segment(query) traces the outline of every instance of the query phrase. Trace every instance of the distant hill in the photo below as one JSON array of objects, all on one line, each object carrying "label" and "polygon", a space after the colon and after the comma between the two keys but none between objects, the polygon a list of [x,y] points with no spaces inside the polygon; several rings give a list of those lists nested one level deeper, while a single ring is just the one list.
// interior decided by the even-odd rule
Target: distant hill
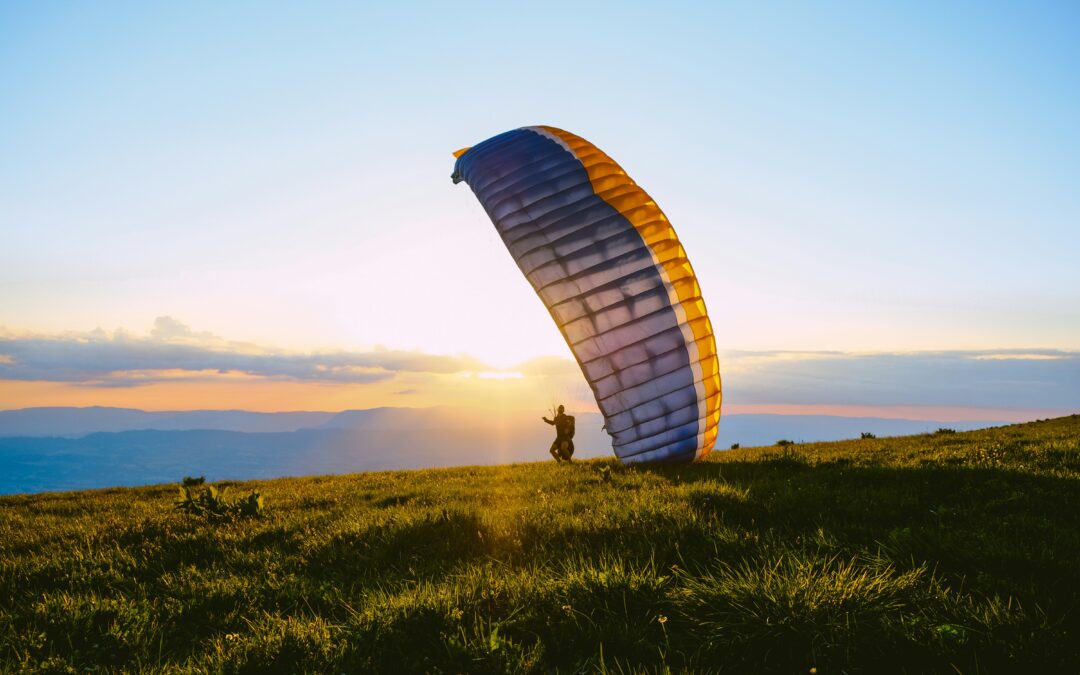
[{"label": "distant hill", "polygon": [[931,420],[923,420],[815,415],[734,414],[722,417],[717,449],[726,449],[733,443],[739,443],[743,446],[771,445],[781,438],[798,442],[820,442],[858,438],[864,431],[879,436],[900,436],[924,433],[945,427],[961,431],[1005,425],[1005,422],[980,421],[943,422]]},{"label": "distant hill", "polygon": [[[238,497],[256,488],[266,501],[262,516],[210,519],[176,510],[177,485],[0,497],[0,672],[341,673],[747,672],[758,673],[1078,673],[1080,665],[1080,416],[978,431],[735,450],[689,466],[622,466],[610,459],[559,465],[552,462],[316,477],[241,483],[227,488]],[[342,444],[362,456],[363,437],[393,432],[328,429],[264,435],[191,432],[191,447],[205,447],[192,466],[226,452],[251,453],[250,460],[300,461],[286,436]],[[165,452],[170,432],[126,432],[144,452]],[[51,439],[36,439],[42,452],[57,451]],[[87,453],[107,435],[85,438]]]},{"label": "distant hill", "polygon": [[[485,413],[478,410],[446,408],[381,408],[330,413],[254,413],[243,411],[200,411],[157,413],[115,408],[39,408],[0,412],[0,494],[140,485],[177,480],[184,475],[205,475],[213,480],[245,479],[545,460],[553,432],[534,413]],[[837,440],[856,437],[863,431],[890,437],[932,431],[943,424],[931,421],[753,414],[724,417],[717,447],[769,445],[782,438],[800,442]],[[577,458],[611,456],[610,440],[597,413],[578,413]],[[985,422],[949,423],[958,430],[990,426]]]},{"label": "distant hill", "polygon": [[[78,438],[38,437],[0,437],[0,494],[140,485],[177,480],[184,475],[205,475],[212,480],[263,478],[381,470],[422,468],[468,464],[494,464],[544,459],[553,433],[537,418],[527,424],[521,419],[503,419],[498,423],[482,425],[474,419],[471,425],[459,416],[448,419],[429,410],[405,416],[400,410],[368,411],[345,418],[352,425],[274,433],[247,433],[213,430],[148,430],[94,433]],[[599,415],[582,415],[577,438],[580,458],[610,455],[610,440],[600,429]]]},{"label": "distant hill", "polygon": [[208,429],[245,432],[283,432],[322,425],[337,414],[326,412],[287,412],[267,413],[238,410],[207,410],[150,412],[136,409],[105,407],[37,407],[14,410],[0,410],[0,436],[49,436],[78,438],[94,432],[117,432],[148,429],[163,430],[179,430]]}]

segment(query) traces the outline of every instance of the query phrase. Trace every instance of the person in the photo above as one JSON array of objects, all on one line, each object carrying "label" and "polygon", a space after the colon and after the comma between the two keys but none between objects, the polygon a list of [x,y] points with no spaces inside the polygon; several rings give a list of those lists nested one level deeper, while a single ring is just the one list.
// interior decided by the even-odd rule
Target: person
[{"label": "person", "polygon": [[557,462],[565,461],[570,462],[574,451],[573,437],[575,432],[575,417],[564,414],[564,405],[559,405],[554,419],[549,420],[546,416],[541,419],[548,424],[555,426],[556,438],[552,444],[549,452]]}]

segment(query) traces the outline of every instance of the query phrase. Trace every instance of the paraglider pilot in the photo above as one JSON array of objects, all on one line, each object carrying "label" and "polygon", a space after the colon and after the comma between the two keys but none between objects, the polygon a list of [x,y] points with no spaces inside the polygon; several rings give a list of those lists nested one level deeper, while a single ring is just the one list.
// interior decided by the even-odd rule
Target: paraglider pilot
[{"label": "paraglider pilot", "polygon": [[556,438],[550,448],[549,452],[557,462],[570,461],[574,450],[573,438],[575,431],[575,417],[564,414],[564,406],[559,404],[554,419],[542,418],[547,424],[555,426]]}]

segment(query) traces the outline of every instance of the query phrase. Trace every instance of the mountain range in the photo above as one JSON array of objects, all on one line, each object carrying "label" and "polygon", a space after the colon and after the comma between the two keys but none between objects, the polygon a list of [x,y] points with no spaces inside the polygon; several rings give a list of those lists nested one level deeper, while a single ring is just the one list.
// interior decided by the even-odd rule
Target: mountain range
[{"label": "mountain range", "polygon": [[[0,494],[83,489],[177,481],[185,475],[204,475],[210,480],[261,478],[476,464],[497,464],[545,460],[554,433],[536,414],[520,412],[486,413],[471,409],[443,408],[381,408],[335,412],[296,412],[262,413],[239,410],[209,410],[156,412],[116,408],[57,408],[0,411]],[[937,421],[801,415],[735,414],[723,418],[717,447],[769,445],[782,438],[800,442],[822,441],[858,437],[863,431],[886,437],[922,433],[943,426]],[[575,458],[608,457],[612,450],[599,413],[578,413]],[[994,422],[959,422],[946,425],[959,430],[996,426]]]}]

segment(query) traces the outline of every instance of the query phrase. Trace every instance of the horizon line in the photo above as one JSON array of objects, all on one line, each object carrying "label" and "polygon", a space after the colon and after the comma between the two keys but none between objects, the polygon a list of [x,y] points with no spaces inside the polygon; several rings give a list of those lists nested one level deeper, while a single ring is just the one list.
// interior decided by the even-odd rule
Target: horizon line
[{"label": "horizon line", "polygon": [[[725,405],[723,416],[769,415],[891,419],[899,420],[947,422],[986,422],[1019,423],[1047,418],[1064,417],[1080,413],[1076,410],[1065,408],[1047,408],[956,406],[900,405],[786,404],[732,404]],[[149,413],[245,413],[270,415],[281,414],[318,414],[335,415],[347,412],[387,409],[398,410],[427,410],[448,409],[484,411],[483,407],[444,405],[422,406],[377,406],[366,408],[344,408],[337,410],[263,410],[239,408],[140,408],[93,405],[89,406],[32,406],[16,408],[0,408],[0,413],[36,410],[119,410]],[[516,407],[510,410],[502,409],[496,413],[522,413],[532,411],[532,407]],[[571,410],[577,414],[601,414],[595,410]]]}]

